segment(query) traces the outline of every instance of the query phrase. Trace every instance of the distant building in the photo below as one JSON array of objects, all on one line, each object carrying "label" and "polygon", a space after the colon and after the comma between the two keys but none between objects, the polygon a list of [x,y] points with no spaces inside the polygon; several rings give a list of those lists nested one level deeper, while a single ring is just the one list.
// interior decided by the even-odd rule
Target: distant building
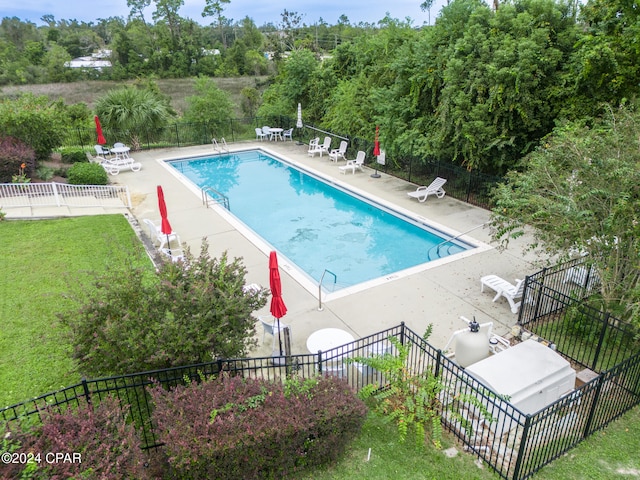
[{"label": "distant building", "polygon": [[112,66],[110,60],[104,60],[110,58],[112,50],[102,49],[91,54],[91,56],[79,57],[65,63],[65,67],[72,68],[82,68],[100,70]]}]

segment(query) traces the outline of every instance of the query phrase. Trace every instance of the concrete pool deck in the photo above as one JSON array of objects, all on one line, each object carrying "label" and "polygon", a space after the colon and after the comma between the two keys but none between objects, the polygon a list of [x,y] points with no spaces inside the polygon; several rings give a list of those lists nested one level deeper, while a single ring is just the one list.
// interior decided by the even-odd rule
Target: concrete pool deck
[{"label": "concrete pool deck", "polygon": [[[289,311],[281,321],[291,326],[292,353],[308,353],[305,342],[311,333],[321,328],[332,327],[349,331],[356,339],[399,324],[403,321],[420,335],[431,322],[435,326],[429,342],[439,348],[444,347],[453,332],[467,325],[458,317],[476,318],[479,323],[493,321],[495,333],[506,334],[518,319],[503,298],[493,304],[491,292],[480,293],[480,276],[496,274],[512,282],[536,271],[533,265],[534,257],[523,252],[524,238],[510,243],[508,250],[500,251],[492,247],[489,229],[480,226],[489,220],[490,212],[446,196],[442,200],[431,196],[426,203],[420,203],[405,194],[417,186],[382,173],[380,178],[372,178],[373,169],[365,168],[364,172],[341,174],[335,163],[325,157],[308,157],[306,145],[298,145],[294,142],[240,142],[229,145],[231,149],[261,147],[300,165],[341,182],[451,230],[458,232],[487,245],[477,253],[353,293],[324,301],[320,312],[318,298],[294,279],[285,268],[281,268],[283,297]],[[247,269],[246,283],[257,283],[268,288],[268,255],[253,244],[214,209],[205,207],[199,194],[185,184],[163,164],[163,160],[215,153],[210,145],[194,147],[176,148],[137,152],[133,156],[144,165],[139,172],[124,172],[109,179],[114,183],[128,185],[133,201],[131,212],[141,225],[144,218],[159,222],[156,187],[162,184],[172,227],[194,254],[198,255],[203,236],[208,239],[210,255],[218,256],[226,249],[230,258],[241,257]],[[258,347],[251,356],[269,356],[272,351],[272,339],[268,334],[261,345],[262,326],[257,324]],[[76,209],[68,214],[96,214],[100,211]],[[254,315],[269,315],[269,302]],[[34,210],[31,215],[44,217],[48,214]]]}]

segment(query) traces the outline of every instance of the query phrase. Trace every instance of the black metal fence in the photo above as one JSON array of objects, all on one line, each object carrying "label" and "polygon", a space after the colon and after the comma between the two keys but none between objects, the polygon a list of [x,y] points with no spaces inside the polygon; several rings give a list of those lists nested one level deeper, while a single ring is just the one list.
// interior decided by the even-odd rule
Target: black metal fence
[{"label": "black metal fence", "polygon": [[597,271],[581,257],[551,268],[546,268],[526,279],[525,289],[527,293],[519,314],[519,324],[556,345],[559,351],[567,358],[576,364],[597,372],[603,372],[612,368],[638,352],[638,342],[635,337],[636,329],[631,325],[582,301],[599,291],[600,281]]},{"label": "black metal fence", "polygon": [[[126,407],[128,416],[136,422],[145,449],[159,447],[152,419],[152,408],[146,388],[155,383],[168,388],[207,376],[215,376],[222,372],[249,377],[278,380],[294,374],[306,378],[321,373],[344,377],[356,391],[369,383],[384,387],[387,382],[381,373],[357,362],[345,362],[346,358],[364,357],[393,350],[388,338],[394,335],[404,345],[411,346],[406,366],[416,376],[430,371],[440,378],[445,388],[439,396],[444,426],[465,444],[467,450],[474,453],[505,479],[525,479],[594,432],[602,428],[640,402],[640,355],[636,352],[617,365],[535,414],[528,415],[493,393],[412,330],[402,324],[326,352],[282,357],[270,357],[220,360],[202,364],[93,380],[85,380],[73,386],[0,410],[0,417],[7,423],[39,415],[45,407],[58,411],[87,402],[96,402],[108,395],[118,398]],[[477,408],[460,400],[462,394],[473,396],[485,406],[492,418],[483,416]],[[466,427],[452,415],[453,410],[467,420]],[[548,270],[545,277],[542,272],[531,277],[552,278]],[[563,343],[558,336],[556,343],[560,354]],[[614,350],[616,345],[611,343],[606,349]],[[567,269],[558,269],[556,273],[566,273]],[[528,324],[538,320],[529,316]],[[605,358],[618,358],[617,354]]]},{"label": "black metal fence", "polygon": [[[260,128],[264,125],[277,125],[285,129],[294,128],[294,139],[304,143],[317,136],[329,136],[336,147],[343,138],[349,138],[348,158],[355,158],[357,150],[364,150],[372,159],[373,141],[324,131],[308,124],[301,129],[295,128],[295,119],[283,116],[269,118],[255,117],[232,119],[227,122],[211,123],[177,123],[158,129],[134,133],[104,129],[105,137],[132,145],[135,150],[145,150],[170,147],[180,147],[209,144],[213,138],[225,138],[227,142],[255,139],[255,128]],[[489,208],[491,204],[489,192],[495,184],[504,180],[500,177],[484,174],[475,170],[470,171],[449,162],[439,161],[410,155],[399,158],[387,158],[386,165],[377,165],[378,169],[386,173],[419,185],[427,185],[437,176],[447,178],[446,192],[452,197],[483,208]],[[70,128],[67,132],[63,146],[79,146],[92,152],[95,142],[95,129]],[[371,163],[372,169],[377,166]]]}]

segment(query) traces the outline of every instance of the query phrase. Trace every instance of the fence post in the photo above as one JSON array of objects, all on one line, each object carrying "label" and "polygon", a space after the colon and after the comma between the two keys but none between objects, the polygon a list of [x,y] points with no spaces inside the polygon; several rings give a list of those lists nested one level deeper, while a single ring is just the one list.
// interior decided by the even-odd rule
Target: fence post
[{"label": "fence post", "polygon": [[51,184],[54,197],[56,204],[57,208],[61,206],[59,194],[57,188],[57,186],[55,182],[52,182]]},{"label": "fence post", "polygon": [[598,406],[601,391],[604,380],[604,375],[598,376],[596,381],[597,383],[593,399],[587,420],[585,424],[585,428],[583,432],[583,439],[587,437],[590,433],[592,423],[595,412]]},{"label": "fence post", "polygon": [[404,345],[405,343],[405,324],[403,320],[401,323],[400,341],[401,345]]},{"label": "fence post", "polygon": [[318,372],[321,376],[322,374],[322,352],[320,349],[318,352]]},{"label": "fence post", "polygon": [[602,329],[599,338],[597,347],[594,356],[592,364],[590,367],[592,371],[598,371],[597,364],[603,343],[609,323],[610,313],[606,311],[603,321]]},{"label": "fence post", "polygon": [[514,471],[512,479],[514,480],[518,480],[522,477],[520,472],[522,468],[523,458],[526,452],[526,448],[531,421],[531,415],[526,415],[525,425],[524,426],[517,457],[516,461],[516,465]]},{"label": "fence post", "polygon": [[471,192],[472,178],[473,173],[474,172],[470,171],[468,173],[468,180],[467,187],[466,198],[465,202],[468,203],[469,203],[470,196]]},{"label": "fence post", "polygon": [[88,404],[91,405],[91,398],[90,391],[88,387],[88,384],[85,377],[83,377],[81,381],[83,387],[84,393],[84,395],[86,399]]},{"label": "fence post", "polygon": [[437,350],[436,364],[436,368],[434,374],[434,375],[437,379],[439,377],[441,364],[442,358],[442,350],[440,349]]}]

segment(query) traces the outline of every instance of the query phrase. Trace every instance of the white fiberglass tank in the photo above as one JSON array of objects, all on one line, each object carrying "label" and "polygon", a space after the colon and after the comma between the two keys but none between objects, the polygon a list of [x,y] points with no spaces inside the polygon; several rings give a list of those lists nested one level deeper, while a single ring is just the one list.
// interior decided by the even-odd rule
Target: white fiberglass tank
[{"label": "white fiberglass tank", "polygon": [[534,340],[530,339],[469,366],[464,371],[498,394],[508,396],[510,404],[527,414],[535,413],[574,389],[576,373],[567,360],[550,348]]}]

